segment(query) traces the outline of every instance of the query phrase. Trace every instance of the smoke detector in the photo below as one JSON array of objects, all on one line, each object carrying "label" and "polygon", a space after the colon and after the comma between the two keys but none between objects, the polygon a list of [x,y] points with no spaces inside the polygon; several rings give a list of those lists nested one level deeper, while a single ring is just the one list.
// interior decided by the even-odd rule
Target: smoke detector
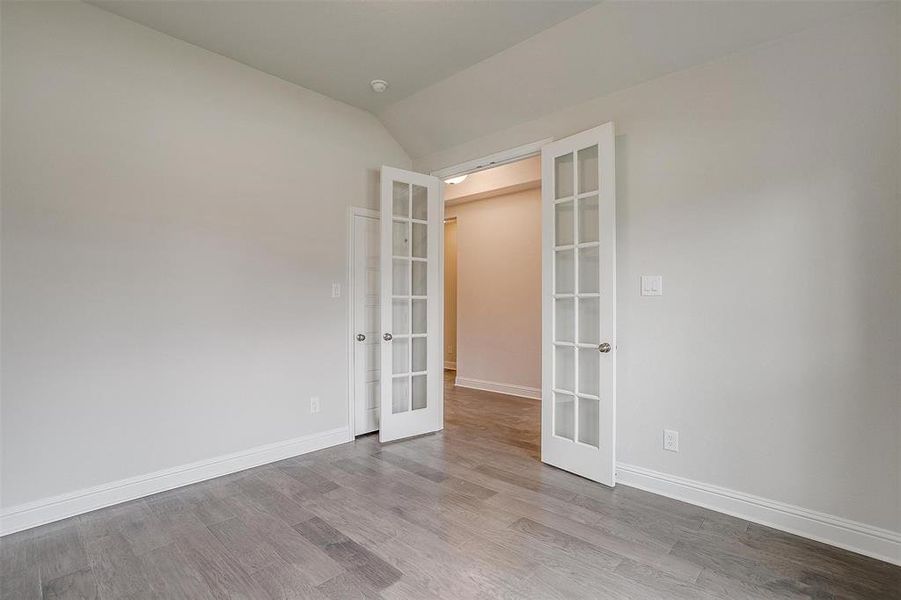
[{"label": "smoke detector", "polygon": [[375,79],[370,82],[370,86],[375,93],[382,93],[386,91],[388,87],[388,82],[380,79]]}]

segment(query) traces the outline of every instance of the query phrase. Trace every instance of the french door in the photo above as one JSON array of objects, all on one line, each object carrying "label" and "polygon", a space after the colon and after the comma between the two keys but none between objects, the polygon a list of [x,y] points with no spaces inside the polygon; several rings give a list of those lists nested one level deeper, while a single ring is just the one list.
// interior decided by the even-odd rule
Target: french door
[{"label": "french door", "polygon": [[542,461],[609,486],[615,485],[616,330],[614,128],[611,122],[599,127],[544,145],[542,153]]},{"label": "french door", "polygon": [[442,331],[443,319],[442,272],[443,214],[441,181],[435,177],[383,166],[381,172],[381,390],[380,441],[385,442],[441,429],[443,424],[443,374]]}]

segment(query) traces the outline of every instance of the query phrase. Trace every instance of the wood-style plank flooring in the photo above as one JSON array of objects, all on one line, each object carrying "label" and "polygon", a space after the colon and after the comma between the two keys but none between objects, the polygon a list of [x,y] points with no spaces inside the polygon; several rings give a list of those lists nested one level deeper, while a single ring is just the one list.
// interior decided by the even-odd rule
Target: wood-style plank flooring
[{"label": "wood-style plank flooring", "polygon": [[456,388],[446,380],[446,429],[438,434],[381,446],[376,436],[90,513],[0,539],[0,595],[4,600],[45,598],[342,599],[592,598],[643,599],[900,598],[901,568],[624,486],[612,490],[539,463],[539,402]]}]

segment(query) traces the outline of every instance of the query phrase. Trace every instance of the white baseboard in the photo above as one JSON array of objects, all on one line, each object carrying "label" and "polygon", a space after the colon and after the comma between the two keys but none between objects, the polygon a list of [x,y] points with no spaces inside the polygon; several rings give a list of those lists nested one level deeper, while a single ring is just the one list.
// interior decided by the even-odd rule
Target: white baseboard
[{"label": "white baseboard", "polygon": [[444,363],[444,369],[451,370],[456,370],[456,362],[446,361]]},{"label": "white baseboard", "polygon": [[623,463],[617,463],[617,483],[625,485],[679,500],[848,550],[901,566],[901,533],[880,528],[768,499]]},{"label": "white baseboard", "polygon": [[494,382],[476,379],[464,378],[457,376],[455,382],[455,386],[480,390],[533,399],[541,400],[541,389],[524,386]]},{"label": "white baseboard", "polygon": [[348,442],[353,439],[346,426],[336,429],[258,447],[147,474],[116,481],[82,490],[11,507],[0,512],[0,535],[5,535],[175,488],[229,474],[250,468]]}]

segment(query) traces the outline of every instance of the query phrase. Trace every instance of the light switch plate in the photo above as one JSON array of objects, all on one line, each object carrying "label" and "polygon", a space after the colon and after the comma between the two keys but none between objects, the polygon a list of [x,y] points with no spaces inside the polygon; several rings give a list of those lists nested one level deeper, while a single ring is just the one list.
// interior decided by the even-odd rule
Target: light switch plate
[{"label": "light switch plate", "polygon": [[662,285],[662,276],[658,275],[641,275],[641,296],[663,296]]},{"label": "light switch plate", "polygon": [[339,298],[341,294],[341,287],[339,283],[332,283],[331,297],[334,298]]}]

